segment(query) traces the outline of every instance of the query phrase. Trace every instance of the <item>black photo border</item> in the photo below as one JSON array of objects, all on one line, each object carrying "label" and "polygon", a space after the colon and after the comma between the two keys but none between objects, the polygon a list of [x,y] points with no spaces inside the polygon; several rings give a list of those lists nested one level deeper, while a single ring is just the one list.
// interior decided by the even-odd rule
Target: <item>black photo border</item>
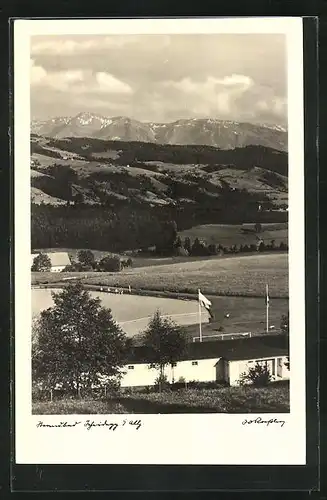
[{"label": "black photo border", "polygon": [[[224,491],[315,491],[319,489],[319,427],[318,382],[319,373],[318,358],[319,353],[318,288],[318,150],[317,126],[318,120],[318,62],[317,58],[318,26],[317,18],[309,17],[303,19],[304,55],[304,92],[305,174],[306,296],[306,418],[307,466],[245,466],[133,465],[15,465],[14,432],[14,409],[11,415],[11,489],[15,492],[49,492],[53,491],[80,492],[90,491],[107,492],[156,492],[173,491],[177,492]],[[14,237],[13,217],[14,211],[14,177],[13,173],[14,153],[11,139],[10,175],[10,192],[8,200],[10,204],[10,217],[9,234],[12,242]],[[11,336],[14,332],[14,269],[13,246],[11,246],[10,265],[10,324]],[[94,17],[76,17],[67,2],[58,3],[65,18],[72,17],[79,19]],[[11,84],[10,93],[13,94],[13,79],[12,66],[13,58],[11,29],[10,55],[11,71]],[[10,125],[12,138],[14,132],[13,127],[13,105],[11,101]],[[13,360],[13,343],[11,345],[11,380],[14,380]],[[119,13],[111,12],[110,17],[128,17]],[[10,403],[14,405],[14,383]],[[78,13],[78,6],[75,2],[74,9]],[[140,4],[140,11],[144,9],[144,4]],[[45,17],[32,16],[26,19]]]}]

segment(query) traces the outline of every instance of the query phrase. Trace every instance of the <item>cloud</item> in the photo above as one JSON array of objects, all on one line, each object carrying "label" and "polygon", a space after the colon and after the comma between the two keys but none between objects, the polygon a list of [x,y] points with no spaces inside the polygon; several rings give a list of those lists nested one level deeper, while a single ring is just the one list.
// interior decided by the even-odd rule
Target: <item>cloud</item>
[{"label": "cloud", "polygon": [[254,85],[254,81],[249,77],[244,75],[233,74],[218,78],[208,76],[206,80],[202,81],[196,81],[189,78],[185,78],[177,82],[171,81],[163,82],[164,87],[172,88],[178,91],[182,94],[198,99],[203,103],[204,107],[209,113],[214,109],[224,115],[230,113],[234,105],[234,101]]},{"label": "cloud", "polygon": [[58,72],[47,72],[43,67],[35,65],[33,60],[31,60],[31,85],[38,86],[43,86],[52,88],[57,90],[64,91],[68,91],[71,87],[71,85],[77,82],[83,82],[84,77],[82,70],[74,70]]},{"label": "cloud", "polygon": [[46,38],[47,37],[33,37],[31,45],[31,55],[55,55],[66,56],[80,54],[86,54],[94,52],[104,52],[111,48],[121,48],[135,43],[139,40],[139,36],[127,35],[129,36],[115,35],[103,37],[102,35],[87,37],[81,35],[73,38],[55,36]]},{"label": "cloud", "polygon": [[95,93],[131,94],[133,91],[129,85],[109,74],[104,72],[97,72],[94,78],[89,72],[81,70],[53,71],[48,72],[41,66],[34,65],[34,60],[31,60],[31,83],[32,87],[40,87],[65,92],[82,94]]},{"label": "cloud", "polygon": [[105,72],[98,72],[95,77],[98,85],[98,90],[101,92],[116,93],[131,94],[133,91],[131,87],[127,84],[116,78],[112,75]]},{"label": "cloud", "polygon": [[231,76],[227,76],[222,79],[218,79],[217,82],[223,85],[230,86],[239,86],[245,89],[246,89],[253,85],[253,80],[249,77],[244,75],[232,74]]},{"label": "cloud", "polygon": [[202,81],[196,81],[189,78],[185,78],[179,81],[167,81],[163,83],[164,86],[173,87],[183,92],[190,93],[203,94],[207,92],[215,92],[222,87],[226,87],[230,89],[237,89],[237,91],[242,92],[246,90],[253,85],[253,81],[250,77],[242,75],[234,74],[230,76],[226,76],[222,78],[216,78],[209,75],[206,80]]},{"label": "cloud", "polygon": [[282,124],[287,120],[286,75],[286,44],[284,35],[215,34],[176,35],[66,35],[32,36],[31,41],[31,56],[34,60],[31,69],[31,84],[32,114],[41,118],[56,115],[76,114],[84,110],[113,116],[117,114],[148,121],[172,121],[180,118],[203,117],[229,119],[237,121],[266,122]]},{"label": "cloud", "polygon": [[47,41],[42,41],[38,43],[31,43],[31,54],[35,55],[40,54],[58,55],[62,55],[73,54],[77,52],[84,52],[96,47],[97,45],[96,41],[91,39],[80,42],[76,40],[58,40],[54,39]]},{"label": "cloud", "polygon": [[47,75],[47,71],[41,66],[38,66],[34,65],[34,61],[32,60],[31,59],[30,76],[31,84],[33,85],[37,84],[41,81],[45,79]]},{"label": "cloud", "polygon": [[282,117],[286,115],[287,111],[287,100],[284,98],[277,96],[272,96],[262,100],[259,100],[256,104],[257,109],[262,112],[268,112],[280,117]]}]

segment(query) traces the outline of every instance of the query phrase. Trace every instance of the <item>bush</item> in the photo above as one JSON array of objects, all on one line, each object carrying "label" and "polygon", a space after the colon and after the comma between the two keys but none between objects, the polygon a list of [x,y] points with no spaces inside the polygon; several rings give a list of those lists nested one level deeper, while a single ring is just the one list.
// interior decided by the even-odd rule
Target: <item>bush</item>
[{"label": "bush", "polygon": [[31,269],[32,272],[49,272],[51,269],[51,261],[48,255],[43,253],[41,253],[34,257],[33,262]]},{"label": "bush", "polygon": [[264,252],[266,248],[266,247],[263,241],[261,241],[258,246],[257,250],[260,252]]},{"label": "bush", "polygon": [[40,386],[34,383],[32,383],[32,401],[46,401],[50,399],[50,391],[43,390]]},{"label": "bush", "polygon": [[208,247],[208,251],[209,255],[216,255],[217,253],[217,248],[215,244],[209,244]]},{"label": "bush", "polygon": [[247,373],[241,374],[239,383],[242,385],[249,383],[257,387],[264,387],[268,385],[271,381],[271,375],[268,367],[264,365],[258,363],[253,367],[251,367]]},{"label": "bush", "polygon": [[194,256],[207,256],[209,252],[205,245],[197,238],[196,238],[191,248],[191,254]]},{"label": "bush", "polygon": [[78,253],[78,261],[82,264],[90,266],[92,268],[95,262],[95,258],[94,255],[91,250],[80,250]]},{"label": "bush", "polygon": [[255,225],[255,232],[260,233],[262,231],[262,227],[261,223],[257,222]]},{"label": "bush", "polygon": [[95,268],[91,265],[83,264],[79,262],[76,262],[66,266],[61,272],[65,273],[68,272],[78,272],[93,271],[94,269]]},{"label": "bush", "polygon": [[186,257],[190,255],[189,254],[187,250],[183,247],[177,247],[176,249],[175,247],[175,252],[174,252],[176,256]]},{"label": "bush", "polygon": [[166,375],[164,374],[158,376],[155,381],[155,387],[158,392],[164,391],[170,389],[171,384],[170,384]]},{"label": "bush", "polygon": [[120,259],[119,256],[107,256],[103,258],[99,262],[98,266],[99,270],[103,271],[112,272],[117,272],[121,271],[122,267],[122,264]]}]

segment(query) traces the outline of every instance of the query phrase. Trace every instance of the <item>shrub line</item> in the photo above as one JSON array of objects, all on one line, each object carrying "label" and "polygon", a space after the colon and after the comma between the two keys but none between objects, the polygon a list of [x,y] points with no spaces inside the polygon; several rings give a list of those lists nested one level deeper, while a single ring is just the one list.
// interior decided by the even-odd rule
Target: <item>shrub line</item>
[{"label": "shrub line", "polygon": [[[116,289],[116,288],[125,292],[129,295],[146,296],[168,298],[187,300],[197,300],[197,292],[187,292],[179,291],[175,292],[168,289],[164,291],[155,289],[132,289],[130,293],[127,287],[119,286],[117,287],[100,284],[90,284],[84,283],[83,286],[88,290],[106,293],[110,293],[105,290],[105,288]],[[235,292],[223,292],[217,293],[206,289],[204,292],[211,297],[224,297],[247,298],[262,298],[262,294],[247,294]],[[68,283],[64,283],[60,282],[43,283],[39,283],[32,285],[32,289],[55,288],[64,288],[68,286]],[[283,295],[275,296],[271,294],[270,299],[279,299],[288,300],[290,295]]]}]

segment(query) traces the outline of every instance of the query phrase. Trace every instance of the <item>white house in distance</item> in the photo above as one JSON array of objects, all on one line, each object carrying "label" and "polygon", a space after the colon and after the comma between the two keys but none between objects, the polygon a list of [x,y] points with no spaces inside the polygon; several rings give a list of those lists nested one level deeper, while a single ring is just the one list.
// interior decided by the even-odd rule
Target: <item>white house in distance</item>
[{"label": "white house in distance", "polygon": [[[61,272],[66,266],[71,264],[71,262],[69,256],[67,252],[53,252],[49,253],[45,254],[50,258],[51,264],[51,272]],[[31,256],[31,266],[32,266],[34,258],[38,255],[44,252],[41,252],[37,253],[33,253]]]},{"label": "white house in distance", "polygon": [[[220,340],[190,343],[185,356],[172,366],[166,366],[164,373],[170,383],[177,382],[181,379],[186,382],[196,381],[201,382],[218,382],[233,386],[238,384],[241,375],[257,363],[267,365],[274,381],[289,380],[290,372],[286,365],[288,352],[284,335],[267,335],[249,338],[242,338],[231,340]],[[147,359],[147,350],[145,346],[135,347],[128,362],[124,367],[121,382],[121,387],[141,387],[155,385],[160,370],[154,368],[150,368]]]}]

